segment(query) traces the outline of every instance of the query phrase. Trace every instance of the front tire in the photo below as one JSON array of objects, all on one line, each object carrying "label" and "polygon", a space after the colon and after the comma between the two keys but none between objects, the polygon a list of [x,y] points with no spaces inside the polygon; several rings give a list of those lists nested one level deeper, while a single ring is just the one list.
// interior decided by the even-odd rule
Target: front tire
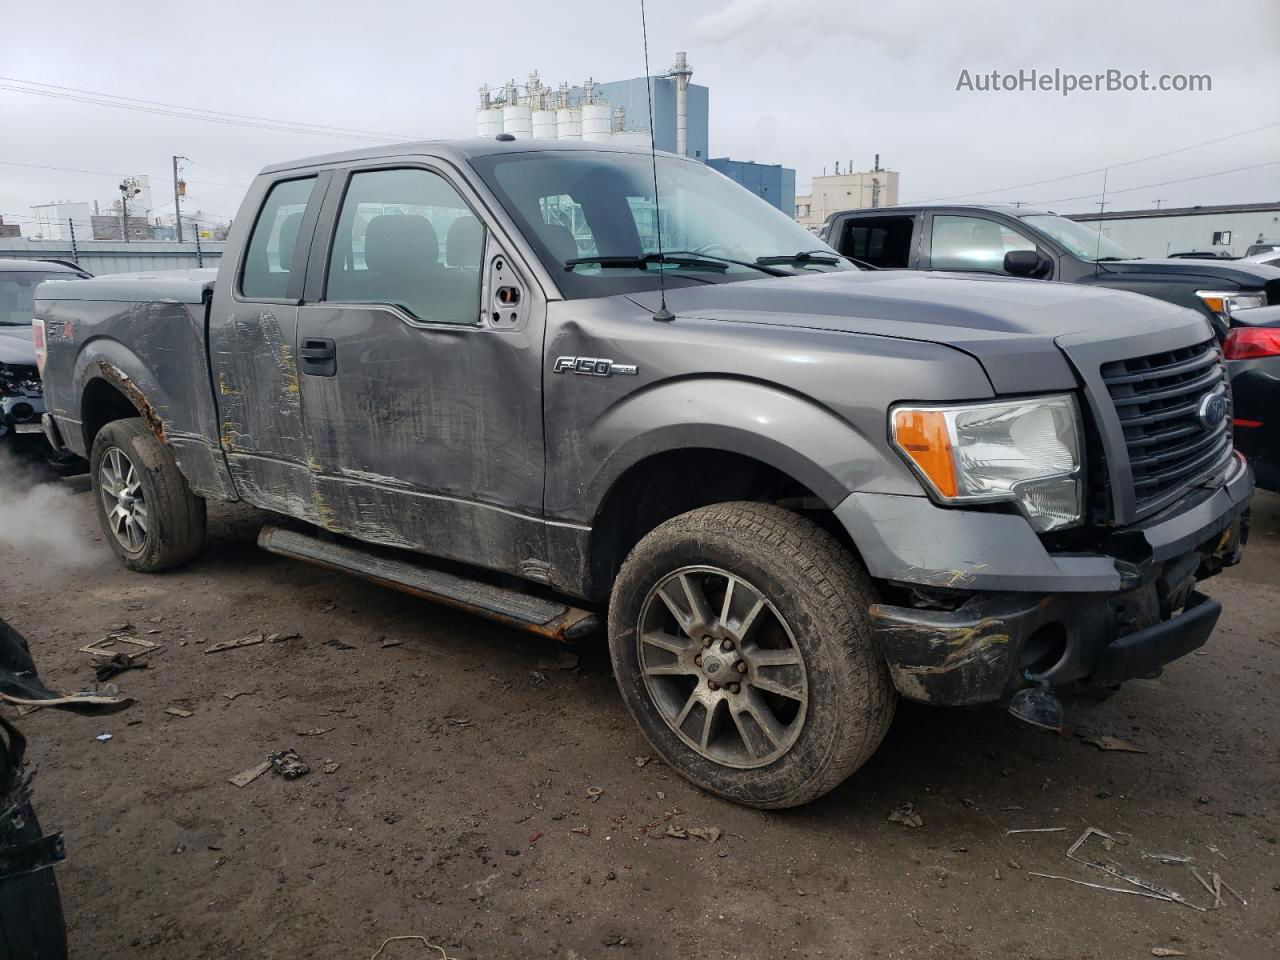
[{"label": "front tire", "polygon": [[182,564],[200,553],[206,534],[206,501],[192,493],[189,486],[178,468],[171,449],[156,438],[140,418],[113,421],[102,428],[94,440],[90,464],[90,475],[99,519],[109,544],[126,568],[142,572],[154,572]]},{"label": "front tire", "polygon": [[665,522],[641,540],[625,561],[614,584],[609,613],[609,646],[623,700],[651,744],[675,770],[703,789],[741,803],[765,809],[801,805],[832,790],[867,760],[886,734],[896,705],[896,693],[868,626],[867,609],[876,600],[871,582],[856,558],[828,533],[796,513],[770,505],[742,502],[704,507]]}]

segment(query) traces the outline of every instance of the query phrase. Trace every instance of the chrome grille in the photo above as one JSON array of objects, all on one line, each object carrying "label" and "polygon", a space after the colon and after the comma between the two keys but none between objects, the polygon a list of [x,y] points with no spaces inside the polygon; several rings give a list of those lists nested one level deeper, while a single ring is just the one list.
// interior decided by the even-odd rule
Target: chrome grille
[{"label": "chrome grille", "polygon": [[[1108,389],[1123,431],[1132,471],[1137,511],[1140,516],[1166,503],[1187,486],[1220,468],[1231,457],[1232,441],[1231,399],[1218,342],[1211,340],[1193,346],[1142,357],[1105,363],[1100,374]],[[1210,393],[1224,393],[1229,406],[1223,422],[1207,426],[1200,418],[1201,402]]]}]

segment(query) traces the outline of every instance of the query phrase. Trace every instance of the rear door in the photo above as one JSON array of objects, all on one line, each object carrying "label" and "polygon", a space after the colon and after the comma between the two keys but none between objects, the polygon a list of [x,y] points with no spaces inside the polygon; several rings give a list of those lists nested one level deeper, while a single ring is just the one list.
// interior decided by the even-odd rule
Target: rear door
[{"label": "rear door", "polygon": [[332,188],[313,247],[306,299],[299,314],[298,353],[305,442],[311,454],[315,506],[325,527],[370,541],[400,546],[537,578],[537,558],[543,557],[541,516],[544,463],[541,395],[544,300],[493,230],[482,203],[462,178],[442,162],[352,168]]},{"label": "rear door", "polygon": [[208,353],[219,416],[219,436],[239,495],[254,505],[296,516],[312,518],[309,455],[304,434],[295,354],[298,308],[303,291],[309,243],[330,176],[327,171],[254,184],[261,196],[253,224],[240,246],[241,258],[230,275],[223,268],[208,326]]}]

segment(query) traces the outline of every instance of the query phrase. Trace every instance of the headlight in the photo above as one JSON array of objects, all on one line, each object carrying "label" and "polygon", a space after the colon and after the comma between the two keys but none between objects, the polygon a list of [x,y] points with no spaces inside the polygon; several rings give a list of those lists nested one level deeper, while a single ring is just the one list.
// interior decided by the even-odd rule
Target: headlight
[{"label": "headlight", "polygon": [[1202,290],[1195,293],[1209,309],[1223,320],[1227,320],[1237,311],[1267,306],[1266,294],[1262,292],[1245,293]]},{"label": "headlight", "polygon": [[898,406],[891,411],[891,435],[893,443],[920,476],[935,499],[945,503],[1014,501],[1035,529],[1044,533],[1079,523],[1083,517],[1082,448],[1077,403],[1072,395],[1054,396],[956,406]]}]

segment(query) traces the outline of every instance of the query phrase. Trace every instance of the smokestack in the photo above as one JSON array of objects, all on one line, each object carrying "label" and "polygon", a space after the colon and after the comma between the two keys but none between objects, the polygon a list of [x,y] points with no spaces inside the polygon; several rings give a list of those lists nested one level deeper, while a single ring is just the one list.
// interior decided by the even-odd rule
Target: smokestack
[{"label": "smokestack", "polygon": [[687,127],[687,90],[692,71],[687,62],[686,52],[677,52],[675,63],[668,75],[675,79],[676,95],[676,152],[683,156],[688,156]]},{"label": "smokestack", "polygon": [[881,169],[880,162],[880,156],[877,152],[875,155],[874,171],[878,173]]}]

